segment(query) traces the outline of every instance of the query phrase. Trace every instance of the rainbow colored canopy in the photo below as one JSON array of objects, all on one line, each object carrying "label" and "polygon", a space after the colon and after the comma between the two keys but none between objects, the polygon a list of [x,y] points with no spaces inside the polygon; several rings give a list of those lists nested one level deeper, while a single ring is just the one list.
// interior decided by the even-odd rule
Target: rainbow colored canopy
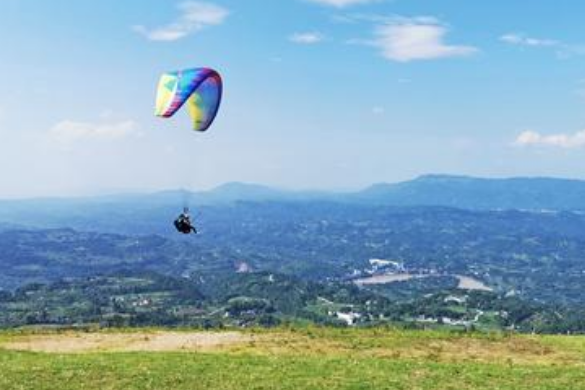
[{"label": "rainbow colored canopy", "polygon": [[192,119],[194,130],[200,131],[204,131],[208,129],[214,120],[220,105],[222,94],[222,80],[220,74],[213,70],[208,68],[198,68],[166,73],[162,75],[158,84],[156,103],[155,115],[166,118],[173,116],[186,102],[188,111]]}]

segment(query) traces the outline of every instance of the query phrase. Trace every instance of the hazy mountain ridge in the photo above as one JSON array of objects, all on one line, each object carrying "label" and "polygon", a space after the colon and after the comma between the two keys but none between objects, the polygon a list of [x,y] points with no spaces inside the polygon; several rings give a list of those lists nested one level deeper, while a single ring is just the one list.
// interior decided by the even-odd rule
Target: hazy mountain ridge
[{"label": "hazy mountain ridge", "polygon": [[[305,283],[315,283],[342,291],[354,279],[372,274],[371,259],[384,259],[401,264],[401,272],[417,275],[437,275],[388,287],[364,287],[371,294],[404,303],[422,296],[456,288],[456,274],[473,277],[494,289],[493,298],[512,296],[525,303],[577,307],[585,302],[581,287],[585,284],[585,216],[577,201],[585,182],[553,179],[518,179],[498,180],[434,175],[403,183],[378,185],[353,193],[292,192],[253,185],[233,183],[205,193],[188,194],[184,191],[168,191],[151,194],[130,194],[91,198],[0,201],[0,265],[4,271],[0,276],[0,289],[13,290],[33,282],[52,283],[68,277],[83,278],[127,272],[152,272],[170,277],[209,282],[196,287],[201,290],[217,288],[239,272],[276,274]],[[175,232],[171,223],[189,197],[200,235],[184,237]],[[260,294],[253,302],[259,305],[271,298]],[[232,297],[225,296],[222,301],[226,304]],[[241,303],[245,308],[250,303],[244,299]]]},{"label": "hazy mountain ridge", "polygon": [[546,178],[525,178],[487,179],[462,176],[434,175],[426,175],[410,181],[394,184],[377,184],[353,196],[358,199],[365,202],[394,205],[398,206],[415,205],[444,206],[471,209],[511,209],[534,210],[585,210],[585,181],[577,180]]},{"label": "hazy mountain ridge", "polygon": [[242,201],[258,202],[275,201],[299,202],[316,201],[395,206],[439,206],[479,210],[508,209],[531,210],[585,210],[585,181],[579,180],[548,178],[526,178],[488,179],[463,176],[439,175],[427,175],[411,180],[393,184],[385,183],[375,184],[361,191],[349,192],[315,191],[296,191],[274,188],[262,185],[241,183],[227,183],[209,191],[195,192],[184,190],[173,190],[150,193],[125,194],[93,197],[8,200],[0,200],[0,221],[18,223],[20,219],[34,218],[37,212],[42,217],[57,217],[63,213],[79,214],[96,209],[127,210],[161,209],[175,212],[185,204],[211,206],[224,205]]}]

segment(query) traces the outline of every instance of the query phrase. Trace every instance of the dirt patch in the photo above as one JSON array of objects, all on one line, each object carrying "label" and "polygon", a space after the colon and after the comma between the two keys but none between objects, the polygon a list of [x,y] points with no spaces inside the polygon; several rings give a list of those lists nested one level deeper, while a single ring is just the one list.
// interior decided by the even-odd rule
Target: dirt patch
[{"label": "dirt patch", "polygon": [[56,353],[112,352],[150,351],[154,352],[177,351],[212,351],[253,342],[254,336],[237,332],[154,332],[132,333],[72,333],[21,336],[9,341],[0,344],[1,348],[13,350]]},{"label": "dirt patch", "polygon": [[398,282],[407,281],[418,278],[424,278],[424,276],[408,274],[409,273],[403,273],[399,274],[388,274],[376,275],[359,279],[354,280],[354,283],[359,286],[367,285],[388,284]]},{"label": "dirt patch", "polygon": [[481,281],[467,276],[455,275],[459,282],[458,285],[458,289],[478,291],[486,291],[491,292],[494,290],[488,286]]}]

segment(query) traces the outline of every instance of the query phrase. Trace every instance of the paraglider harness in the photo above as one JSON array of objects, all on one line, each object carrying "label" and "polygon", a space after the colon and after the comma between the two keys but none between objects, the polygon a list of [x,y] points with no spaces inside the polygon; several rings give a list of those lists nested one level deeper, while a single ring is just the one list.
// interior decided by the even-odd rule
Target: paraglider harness
[{"label": "paraglider harness", "polygon": [[190,234],[192,233],[197,234],[197,230],[193,225],[190,219],[189,212],[189,208],[184,208],[183,213],[174,221],[174,225],[178,232],[185,234]]}]

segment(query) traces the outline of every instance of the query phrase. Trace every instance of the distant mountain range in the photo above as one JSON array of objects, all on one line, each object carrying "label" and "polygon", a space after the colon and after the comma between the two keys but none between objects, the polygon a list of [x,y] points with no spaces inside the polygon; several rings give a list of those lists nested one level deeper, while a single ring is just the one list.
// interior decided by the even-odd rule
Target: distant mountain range
[{"label": "distant mountain range", "polygon": [[84,231],[110,232],[124,234],[173,234],[172,224],[160,221],[172,221],[185,205],[190,205],[197,220],[205,219],[206,215],[215,215],[216,210],[242,203],[282,203],[297,207],[320,207],[327,204],[344,205],[348,207],[444,207],[475,211],[501,210],[546,211],[564,211],[585,212],[585,181],[547,178],[486,179],[460,176],[438,175],[425,175],[410,181],[391,184],[383,183],[373,185],[363,190],[352,192],[296,191],[273,188],[256,184],[228,183],[209,191],[193,192],[181,190],[75,198],[47,198],[16,200],[0,200],[0,230],[23,227],[48,228],[69,227]]},{"label": "distant mountain range", "polygon": [[533,210],[585,210],[585,181],[553,178],[523,178],[489,179],[460,176],[438,175],[426,175],[411,181],[393,184],[376,184],[365,190],[349,196],[350,199],[370,203],[400,206],[441,206],[477,210],[510,209]]},{"label": "distant mountain range", "polygon": [[236,183],[227,183],[209,191],[191,192],[184,190],[177,190],[148,193],[126,194],[79,198],[48,198],[21,200],[8,200],[0,201],[0,221],[5,220],[7,215],[20,214],[32,210],[57,213],[67,210],[100,208],[106,206],[115,206],[139,208],[170,207],[174,209],[184,203],[191,203],[199,205],[219,205],[241,201],[254,202],[277,201],[282,202],[319,201],[394,206],[439,206],[475,210],[513,209],[520,210],[585,210],[585,180],[578,180],[547,178],[522,178],[492,179],[445,175],[424,175],[413,180],[396,183],[379,183],[360,191],[351,192],[303,191],[284,190],[256,184]]},{"label": "distant mountain range", "polygon": [[[85,198],[43,199],[0,201],[0,278],[0,289],[10,290],[32,282],[54,282],[66,277],[83,278],[122,272],[153,272],[179,278],[187,276],[205,281],[242,272],[265,272],[286,275],[302,280],[344,282],[373,273],[371,259],[380,259],[401,264],[403,271],[413,275],[435,275],[443,279],[416,278],[406,285],[384,287],[376,294],[409,299],[416,294],[445,289],[443,278],[449,288],[458,275],[472,277],[493,288],[496,293],[549,304],[583,305],[585,278],[585,181],[540,178],[488,179],[433,175],[395,184],[379,184],[361,191],[343,193],[281,190],[257,185],[231,183],[206,192],[167,191],[149,194],[128,194]],[[172,223],[186,201],[192,205],[194,218],[201,235],[184,237],[175,232]]]},{"label": "distant mountain range", "polygon": [[[511,209],[532,210],[585,210],[585,180],[579,180],[548,178],[522,178],[492,179],[447,175],[424,175],[413,180],[396,183],[378,183],[358,192],[292,191],[282,190],[260,185],[239,183],[228,183],[210,191],[191,194],[192,198],[204,204],[241,201],[308,201],[315,200],[393,206],[438,206],[477,210]],[[176,198],[178,193],[165,193]]]}]

